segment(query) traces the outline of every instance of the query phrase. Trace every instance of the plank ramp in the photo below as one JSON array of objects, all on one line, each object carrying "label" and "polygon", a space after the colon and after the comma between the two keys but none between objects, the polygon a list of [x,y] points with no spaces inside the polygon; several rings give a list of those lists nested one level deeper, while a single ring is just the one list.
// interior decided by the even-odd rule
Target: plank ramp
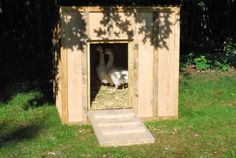
[{"label": "plank ramp", "polygon": [[139,144],[143,144],[154,143],[154,138],[145,126],[143,122],[137,117],[136,117],[133,109],[121,109],[117,110],[105,110],[89,111],[88,114],[91,123],[96,135],[100,145],[103,146],[125,146]]}]

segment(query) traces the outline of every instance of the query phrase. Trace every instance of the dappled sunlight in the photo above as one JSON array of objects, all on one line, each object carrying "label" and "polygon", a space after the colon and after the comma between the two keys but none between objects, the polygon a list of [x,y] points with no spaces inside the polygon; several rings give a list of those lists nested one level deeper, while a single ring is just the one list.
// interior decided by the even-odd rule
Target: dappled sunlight
[{"label": "dappled sunlight", "polygon": [[[72,16],[70,15],[63,15],[63,17],[65,24],[69,24],[71,22],[72,18]],[[76,29],[71,29],[74,31]],[[74,26],[73,28],[75,28]]]}]

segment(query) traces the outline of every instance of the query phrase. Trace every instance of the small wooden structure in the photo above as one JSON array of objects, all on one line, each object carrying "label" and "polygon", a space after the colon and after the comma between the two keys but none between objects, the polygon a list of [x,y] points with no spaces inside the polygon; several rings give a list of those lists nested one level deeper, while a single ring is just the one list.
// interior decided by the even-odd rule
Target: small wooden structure
[{"label": "small wooden structure", "polygon": [[128,44],[128,63],[129,81],[128,104],[132,106],[137,116],[149,119],[172,119],[178,117],[178,98],[179,64],[179,50],[180,26],[179,22],[180,6],[139,6],[135,7],[115,6],[108,7],[90,6],[60,6],[60,16],[57,27],[55,28],[54,43],[58,49],[55,49],[55,63],[56,73],[55,86],[56,106],[63,123],[78,123],[87,122],[87,113],[90,109],[90,62],[89,57],[91,44],[111,43],[109,44],[124,43]]}]

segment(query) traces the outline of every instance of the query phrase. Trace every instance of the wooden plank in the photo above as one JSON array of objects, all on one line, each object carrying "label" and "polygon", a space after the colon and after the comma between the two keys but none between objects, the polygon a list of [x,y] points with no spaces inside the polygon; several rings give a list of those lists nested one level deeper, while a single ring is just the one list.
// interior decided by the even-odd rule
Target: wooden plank
[{"label": "wooden plank", "polygon": [[78,122],[82,121],[82,95],[82,88],[83,90],[82,83],[82,62],[81,58],[82,54],[81,51],[77,50],[69,50],[68,53],[68,102],[69,122]]},{"label": "wooden plank", "polygon": [[[139,118],[137,118],[133,110],[131,109],[123,109],[121,110],[114,110],[90,111],[89,114],[89,118],[100,145],[103,146],[124,146],[136,144],[143,144],[152,143],[155,141],[154,138]],[[112,120],[112,122],[110,121],[108,120]]]},{"label": "wooden plank", "polygon": [[89,22],[91,27],[89,29],[89,34],[91,39],[108,39],[108,34],[106,26],[107,26],[108,22],[109,21],[103,22],[105,20],[103,20],[105,15],[103,14],[105,13],[89,13]]},{"label": "wooden plank", "polygon": [[[152,80],[153,72],[153,47],[151,42],[153,26],[152,27],[153,19],[153,14],[150,12],[140,12],[136,15],[138,19],[142,20],[142,23],[137,23],[136,25],[138,33],[137,31],[136,37],[137,37],[139,41],[139,46],[138,44],[139,50],[139,58],[138,60],[139,64],[138,68],[139,74],[138,79],[139,77],[138,88],[139,89],[138,96],[138,116],[143,117],[152,117],[153,115],[153,78]],[[143,29],[147,30],[142,32],[138,31]]]},{"label": "wooden plank", "polygon": [[109,7],[91,6],[72,6],[74,7],[68,6],[63,6],[63,9],[67,11],[71,11],[78,12],[76,11],[83,12],[104,12],[106,10],[116,10],[118,12],[123,12],[130,11],[137,12],[135,11],[141,12],[145,12],[162,11],[168,10],[173,11],[175,11],[179,9],[180,8],[176,5],[177,6],[153,6],[147,7],[149,6],[144,7],[138,6],[117,6]]},{"label": "wooden plank", "polygon": [[82,52],[82,114],[81,112],[82,117],[82,121],[85,122],[87,121],[87,117],[88,103],[88,97],[91,97],[89,96],[88,95],[88,90],[90,90],[90,87],[88,87],[88,76],[91,76],[88,74],[87,67],[87,50],[86,50]]},{"label": "wooden plank", "polygon": [[68,56],[68,111],[69,115],[68,118],[70,123],[75,122],[83,122],[83,89],[84,91],[83,79],[84,75],[83,74],[83,65],[82,56],[85,50],[84,49],[84,43],[83,39],[84,33],[84,19],[80,16],[84,16],[77,12],[67,12],[67,13],[70,18],[70,23],[67,24],[66,29],[67,27],[66,37]]},{"label": "wooden plank", "polygon": [[62,111],[61,109],[62,114],[62,118],[61,118],[63,123],[68,123],[68,82],[67,65],[67,56],[66,41],[64,37],[65,37],[66,33],[66,26],[65,21],[66,13],[61,10],[60,9],[61,21],[62,30],[61,48],[60,53],[61,51],[60,62],[60,69],[61,85],[61,95]]},{"label": "wooden plank", "polygon": [[60,48],[61,43],[60,42],[60,34],[61,28],[60,19],[58,19],[58,20],[53,31],[53,37],[52,41],[54,50],[54,57],[52,63],[53,61],[54,75],[55,73],[53,84],[53,92],[56,102],[56,107],[59,114],[60,118],[62,118],[62,108],[61,91],[61,80],[60,67],[61,67]]},{"label": "wooden plank", "polygon": [[128,105],[134,108],[135,108],[132,100],[133,92],[133,48],[132,50],[133,46],[133,44],[134,43],[130,42],[128,44]]},{"label": "wooden plank", "polygon": [[132,61],[133,62],[132,64],[131,73],[132,77],[130,83],[131,81],[131,85],[129,85],[130,90],[131,88],[132,95],[131,93],[132,101],[132,105],[136,114],[138,115],[138,106],[139,106],[138,102],[139,96],[137,95],[139,95],[138,91],[139,91],[138,87],[139,79],[139,55],[138,40],[134,40],[133,43]]},{"label": "wooden plank", "polygon": [[[63,14],[62,13],[63,31],[62,39],[63,43],[62,48],[66,50],[67,57],[65,65],[68,67],[65,71],[67,74],[67,81],[65,81],[67,84],[67,104],[65,104],[67,108],[67,122],[69,123],[78,122],[82,122],[86,121],[85,111],[87,111],[87,108],[85,108],[87,105],[87,75],[86,50],[84,45],[86,38],[86,31],[84,27],[85,23],[84,14],[80,14],[79,12],[70,12],[62,10]],[[64,56],[63,59],[64,61]]]},{"label": "wooden plank", "polygon": [[64,47],[67,52],[67,60],[68,60],[67,64],[68,82],[67,80],[68,86],[68,118],[67,122],[70,123],[83,122],[87,121],[87,106],[88,92],[87,87],[88,89],[87,80],[87,52],[85,42],[87,38],[88,29],[84,27],[86,22],[88,21],[88,14],[84,13],[82,14],[78,12],[69,12],[67,11],[63,18],[65,24],[64,29],[65,29],[65,33],[63,37],[64,43]]},{"label": "wooden plank", "polygon": [[178,66],[178,62],[175,53],[175,36],[174,31],[175,29],[174,24],[176,23],[175,19],[175,15],[170,12],[166,13],[167,12],[160,12],[159,25],[159,30],[161,35],[161,31],[163,32],[165,31],[160,28],[164,28],[161,26],[167,25],[166,21],[165,20],[167,16],[169,21],[169,26],[165,26],[170,28],[169,32],[168,33],[168,38],[161,40],[165,40],[161,43],[165,42],[167,46],[160,46],[158,49],[158,59],[159,57],[158,64],[158,116],[160,117],[173,116],[175,115],[174,111],[176,108],[176,85],[177,83],[175,77],[176,79],[176,71]]},{"label": "wooden plank", "polygon": [[[89,13],[89,21],[90,25],[89,30],[89,34],[90,39],[97,40],[101,40],[108,39],[106,40],[114,39],[112,40],[125,39],[131,39],[133,34],[133,27],[135,27],[134,20],[134,13],[127,15],[126,13],[122,13],[111,10],[104,12],[95,12]],[[119,24],[117,24],[118,19],[119,20]]]},{"label": "wooden plank", "polygon": [[90,52],[91,48],[90,50],[90,44],[88,41],[87,46],[87,75],[88,73],[87,80],[87,89],[88,87],[87,92],[87,109],[88,111],[91,110],[91,87],[90,89],[91,83],[91,78],[90,73],[91,75],[90,70],[91,72],[90,61],[90,54],[91,56]]},{"label": "wooden plank", "polygon": [[159,16],[158,12],[153,12],[153,41],[152,41],[154,46],[153,55],[153,116],[156,117],[157,117],[158,111],[158,58],[159,60],[158,55],[158,46],[156,45],[158,42],[158,23],[159,19],[158,21]]},{"label": "wooden plank", "polygon": [[[82,111],[81,116],[82,114],[82,120],[83,122],[87,122],[87,115],[88,107],[90,103],[88,101],[88,97],[90,100],[90,93],[89,95],[90,87],[88,82],[90,81],[90,74],[88,68],[88,60],[90,60],[90,56],[88,56],[90,52],[89,52],[90,50],[88,44],[85,42],[83,42],[81,50],[82,48],[83,50],[81,55],[82,65]],[[85,12],[81,15],[83,15],[84,23],[86,24],[85,29],[86,30],[85,35],[86,37],[84,38],[88,38],[90,36],[89,32],[90,34],[89,28],[90,30],[90,22],[89,17],[90,19],[89,12]],[[85,24],[81,23],[80,26],[81,27]]]},{"label": "wooden plank", "polygon": [[68,82],[67,66],[67,50],[62,48],[61,53],[61,89],[62,111],[62,119],[63,123],[68,123],[68,84],[67,80]]},{"label": "wooden plank", "polygon": [[176,9],[175,13],[174,34],[175,41],[174,42],[175,61],[174,80],[174,99],[173,116],[179,117],[178,116],[178,106],[179,90],[179,66],[180,46],[180,8],[179,8],[177,9]]}]

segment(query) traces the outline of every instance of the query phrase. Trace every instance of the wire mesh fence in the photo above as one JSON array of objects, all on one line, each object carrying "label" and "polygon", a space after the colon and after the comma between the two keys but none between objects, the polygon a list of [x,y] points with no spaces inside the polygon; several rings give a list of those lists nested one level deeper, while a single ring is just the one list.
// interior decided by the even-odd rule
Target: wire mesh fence
[{"label": "wire mesh fence", "polygon": [[6,101],[12,97],[13,96],[19,93],[26,93],[32,91],[39,91],[43,93],[48,100],[52,100],[53,98],[53,94],[52,83],[51,83],[47,81],[10,81],[3,81],[5,82],[0,82],[0,100],[2,101]]}]

